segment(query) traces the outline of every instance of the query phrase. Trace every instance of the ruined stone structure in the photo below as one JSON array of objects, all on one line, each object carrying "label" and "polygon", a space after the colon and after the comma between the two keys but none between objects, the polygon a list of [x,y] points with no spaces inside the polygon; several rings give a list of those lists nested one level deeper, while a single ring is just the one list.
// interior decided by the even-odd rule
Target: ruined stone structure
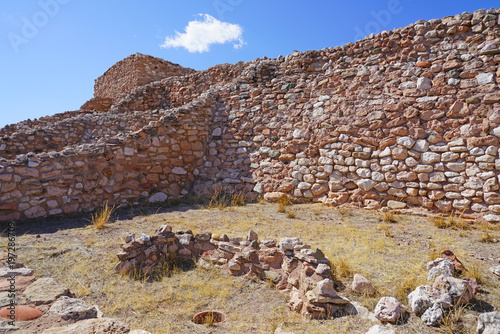
[{"label": "ruined stone structure", "polygon": [[153,236],[142,234],[136,239],[135,233],[127,236],[118,256],[120,262],[115,266],[115,270],[122,274],[138,274],[151,275],[161,267],[169,258],[194,259],[203,266],[208,267],[213,264],[220,268],[229,275],[236,276],[245,275],[246,277],[266,279],[274,284],[277,290],[289,291],[291,298],[289,304],[291,309],[298,312],[307,317],[315,319],[325,318],[347,312],[349,301],[340,297],[335,290],[330,263],[321,250],[313,250],[310,245],[304,244],[300,238],[282,238],[278,245],[275,239],[259,241],[257,233],[249,231],[246,238],[229,238],[226,234],[218,235],[207,232],[199,233],[195,235],[190,231],[173,233],[171,225],[163,225],[158,228]]},{"label": "ruined stone structure", "polygon": [[[90,211],[106,203],[154,202],[189,194],[208,195],[215,190],[243,191],[250,199],[260,195],[271,200],[286,194],[298,201],[318,201],[335,205],[351,202],[370,208],[416,206],[438,211],[463,211],[481,216],[490,221],[500,221],[499,171],[500,103],[500,9],[489,9],[427,21],[421,20],[406,27],[382,32],[355,43],[314,51],[298,52],[282,57],[219,65],[199,72],[168,65],[162,73],[151,67],[160,61],[146,56],[131,56],[116,65],[96,82],[96,98],[108,99],[106,103],[89,102],[78,112],[70,112],[7,126],[0,131],[0,220],[23,219],[67,213]],[[114,75],[122,66],[142,69],[123,71],[123,78]],[[144,85],[133,76],[155,80]]]},{"label": "ruined stone structure", "polygon": [[187,75],[195,72],[195,70],[183,67],[161,59],[147,55],[137,53],[117,63],[110,68],[100,77],[96,79],[94,90],[94,97],[83,105],[80,109],[87,110],[107,110],[124,96],[131,92],[136,88],[155,81],[169,77]]}]

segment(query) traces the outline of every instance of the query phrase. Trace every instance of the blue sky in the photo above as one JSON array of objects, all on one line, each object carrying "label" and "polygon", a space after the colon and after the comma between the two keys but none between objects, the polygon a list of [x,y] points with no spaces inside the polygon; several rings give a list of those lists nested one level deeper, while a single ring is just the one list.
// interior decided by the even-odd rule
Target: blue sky
[{"label": "blue sky", "polygon": [[221,63],[234,63],[241,60],[246,61],[265,56],[272,58],[294,52],[341,45],[355,41],[365,35],[408,25],[420,19],[432,19],[498,5],[497,1],[473,0],[451,0],[428,1],[406,0],[299,1],[227,0],[186,0],[180,1],[158,0],[107,0],[103,1],[85,0],[0,0],[0,127],[26,119],[32,119],[69,110],[76,110],[93,95],[93,81],[116,62],[136,52],[148,54],[199,70]]}]

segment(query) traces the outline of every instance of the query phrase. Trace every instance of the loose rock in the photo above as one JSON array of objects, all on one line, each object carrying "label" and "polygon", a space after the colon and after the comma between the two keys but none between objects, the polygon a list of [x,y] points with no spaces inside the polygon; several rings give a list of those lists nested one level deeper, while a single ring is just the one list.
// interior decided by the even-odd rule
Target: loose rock
[{"label": "loose rock", "polygon": [[377,304],[374,312],[377,319],[384,322],[396,322],[402,315],[404,311],[404,307],[396,298],[390,297],[382,297]]}]

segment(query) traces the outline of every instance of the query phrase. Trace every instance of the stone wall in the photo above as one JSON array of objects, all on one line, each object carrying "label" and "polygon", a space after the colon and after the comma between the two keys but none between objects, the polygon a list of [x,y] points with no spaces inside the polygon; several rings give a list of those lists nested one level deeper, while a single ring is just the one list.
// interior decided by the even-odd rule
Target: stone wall
[{"label": "stone wall", "polygon": [[152,56],[137,53],[118,62],[109,69],[100,77],[96,79],[94,90],[94,98],[85,103],[81,108],[83,110],[93,110],[106,111],[123,96],[129,93],[135,88],[139,87],[154,81],[173,76],[183,76],[195,72],[195,70],[178,65]]},{"label": "stone wall", "polygon": [[187,194],[198,173],[196,167],[200,164],[204,153],[208,135],[206,119],[214,100],[211,96],[202,101],[200,108],[193,106],[180,112],[176,110],[162,110],[150,115],[156,115],[157,120],[151,122],[140,130],[125,135],[123,133],[96,143],[65,147],[61,152],[53,151],[19,156],[14,160],[0,162],[0,221],[8,220],[27,219],[62,214],[92,211],[106,203],[111,205],[127,203],[162,202],[169,197],[176,198]]},{"label": "stone wall", "polygon": [[68,146],[103,142],[115,136],[136,132],[140,130],[151,122],[159,120],[160,114],[159,110],[145,112],[132,112],[124,113],[91,111],[72,113],[70,118],[65,114],[61,114],[50,117],[45,117],[41,120],[33,121],[22,126],[18,126],[0,139],[0,157],[15,160],[23,159],[23,155],[44,152],[61,151]]},{"label": "stone wall", "polygon": [[[180,194],[192,191],[199,195],[207,195],[218,189],[244,191],[250,199],[260,195],[270,200],[287,195],[298,201],[317,201],[336,205],[351,202],[368,208],[418,206],[440,211],[458,210],[482,216],[491,221],[500,221],[499,171],[500,159],[498,148],[500,133],[500,46],[499,9],[489,9],[427,21],[421,20],[406,27],[382,32],[355,43],[315,51],[295,52],[285,57],[256,59],[247,63],[224,64],[183,76],[169,77],[137,87],[116,99],[119,83],[110,79],[102,87],[116,95],[108,119],[101,113],[89,113],[83,116],[93,132],[79,136],[82,118],[71,116],[66,123],[76,136],[59,129],[52,134],[76,144],[91,143],[112,147],[127,138],[127,145],[142,146],[136,135],[142,132],[148,139],[151,131],[165,132],[160,119],[180,120],[191,125],[183,130],[200,135],[187,141],[197,143],[196,163],[188,165],[194,182],[176,183]],[[13,152],[25,154],[37,148],[30,143],[40,143],[57,126],[49,125],[44,131],[29,134],[34,137],[19,136],[19,127],[11,126],[7,131],[17,144],[2,142],[7,161],[1,162],[0,179],[22,178],[31,156],[21,156],[15,161]],[[20,198],[33,200],[28,189],[1,185],[0,207],[16,208],[7,212],[7,217],[16,216]],[[119,186],[111,192],[115,198],[132,201],[154,195],[134,191],[123,196]],[[146,160],[131,155],[129,165],[139,161],[147,169],[154,168],[154,149]],[[78,210],[96,207],[102,198],[87,199],[80,197]],[[161,150],[184,150],[187,145],[177,147],[168,141],[160,141]],[[186,134],[173,125],[170,138],[181,142]],[[43,162],[48,170],[56,161],[51,158]],[[172,174],[168,169],[162,172],[163,178],[170,178]],[[67,177],[80,171],[68,169]],[[171,164],[182,168],[180,159]],[[151,181],[151,187],[164,189]]]}]

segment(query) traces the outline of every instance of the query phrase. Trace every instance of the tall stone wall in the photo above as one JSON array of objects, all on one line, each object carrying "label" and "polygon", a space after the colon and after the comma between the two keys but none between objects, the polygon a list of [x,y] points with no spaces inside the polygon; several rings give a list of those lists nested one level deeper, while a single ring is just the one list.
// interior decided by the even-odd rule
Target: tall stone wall
[{"label": "tall stone wall", "polygon": [[[491,221],[500,221],[499,170],[498,144],[500,135],[500,46],[499,9],[462,14],[429,21],[422,20],[406,27],[370,36],[362,41],[316,51],[296,52],[285,57],[257,59],[244,63],[218,65],[203,71],[167,78],[134,88],[117,98],[111,109],[109,122],[101,121],[105,114],[88,113],[97,120],[92,125],[95,138],[85,139],[98,145],[121,145],[125,137],[129,145],[142,145],[136,134],[164,130],[160,119],[187,122],[193,127],[184,131],[201,134],[196,140],[196,163],[184,170],[192,172],[189,181],[176,182],[178,193],[155,187],[174,197],[191,191],[206,196],[218,189],[244,191],[250,199],[260,195],[271,200],[286,194],[300,201],[319,201],[336,205],[349,202],[372,208],[383,206],[418,206],[441,211],[458,210],[482,216]],[[24,211],[12,204],[27,196],[28,189],[1,184],[0,216],[10,204],[9,215]],[[21,178],[29,163],[23,155],[16,162],[11,154],[0,172],[0,179]],[[112,197],[129,201],[151,198],[155,192],[144,193],[116,186]],[[94,208],[103,198],[80,197],[78,210]],[[158,151],[152,150],[148,159],[129,157],[135,163],[149,164],[149,171]],[[169,137],[179,141],[186,134],[172,132]],[[172,152],[182,152],[188,145],[172,146]],[[169,151],[172,142],[160,141],[160,147]],[[175,173],[167,168],[160,173],[167,179]],[[56,160],[47,160],[46,169],[55,164]],[[173,156],[175,166],[182,167],[180,160]],[[76,127],[79,121],[73,117],[70,122]],[[30,139],[21,138],[19,142],[24,143]],[[20,218],[29,216],[21,212]]]},{"label": "tall stone wall", "polygon": [[158,80],[169,77],[187,75],[196,71],[152,56],[137,53],[118,62],[109,69],[100,77],[96,79],[94,90],[94,98],[86,102],[81,108],[83,110],[93,110],[106,111],[123,96],[132,91],[133,89]]},{"label": "tall stone wall", "polygon": [[[481,213],[489,220],[498,221],[500,212],[498,190],[500,164],[497,147],[500,134],[499,49],[498,9],[436,20],[424,21],[338,48],[300,52],[275,60],[259,60],[247,65],[240,77],[252,78],[224,89],[224,108],[216,110],[211,130],[213,136],[195,190],[202,192],[212,187],[247,188],[248,173],[255,184],[254,191],[270,198],[286,194],[298,199],[338,204],[350,201],[374,208],[393,200],[405,205],[423,206],[435,210],[452,210]],[[252,80],[257,77],[269,80]]]}]

